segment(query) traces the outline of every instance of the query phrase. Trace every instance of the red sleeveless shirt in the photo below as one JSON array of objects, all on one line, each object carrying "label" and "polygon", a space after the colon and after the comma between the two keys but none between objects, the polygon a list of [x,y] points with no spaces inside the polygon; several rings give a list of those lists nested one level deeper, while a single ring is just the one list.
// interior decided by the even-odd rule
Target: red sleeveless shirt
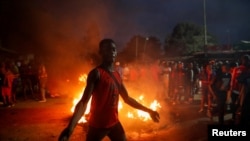
[{"label": "red sleeveless shirt", "polygon": [[[118,111],[119,93],[119,89],[115,81],[110,75],[109,73],[102,68],[98,67],[97,68],[97,69],[100,75],[100,78],[95,87],[92,94],[92,97],[90,110],[89,125],[98,128],[108,128],[114,125],[119,122],[118,115]],[[113,72],[112,72],[119,84],[120,86],[122,82],[122,81],[121,77],[117,71]]]},{"label": "red sleeveless shirt", "polygon": [[246,71],[246,67],[242,65],[239,66],[235,68],[234,68],[232,76],[231,86],[233,91],[237,93],[241,92],[240,91],[240,86],[237,80],[237,79],[240,75],[241,74],[245,72]]}]

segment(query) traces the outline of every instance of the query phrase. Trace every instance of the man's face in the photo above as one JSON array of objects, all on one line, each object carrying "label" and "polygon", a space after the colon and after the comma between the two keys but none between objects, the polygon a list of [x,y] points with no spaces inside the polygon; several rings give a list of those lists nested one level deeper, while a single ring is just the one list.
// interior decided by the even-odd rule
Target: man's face
[{"label": "man's face", "polygon": [[102,49],[101,53],[104,61],[107,62],[114,62],[115,60],[115,58],[117,55],[116,45],[114,43],[110,43],[108,44]]}]

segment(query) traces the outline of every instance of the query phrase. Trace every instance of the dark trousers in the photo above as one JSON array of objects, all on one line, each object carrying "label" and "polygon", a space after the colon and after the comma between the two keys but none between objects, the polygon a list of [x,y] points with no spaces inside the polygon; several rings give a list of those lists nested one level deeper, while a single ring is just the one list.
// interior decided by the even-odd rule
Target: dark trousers
[{"label": "dark trousers", "polygon": [[236,104],[237,101],[239,97],[239,94],[238,94],[234,92],[232,92],[231,95],[231,104],[230,108],[232,113],[232,120],[236,120],[236,113],[238,108],[238,104]]},{"label": "dark trousers", "polygon": [[226,109],[226,103],[227,95],[227,91],[217,91],[217,99],[218,97],[217,101],[218,117],[219,124],[224,124],[224,117]]},{"label": "dark trousers", "polygon": [[125,131],[124,130],[120,122],[115,125],[109,128],[99,128],[91,127],[91,126],[89,127],[86,139],[86,141],[100,141],[106,136],[108,136],[109,137],[111,141],[126,141]]},{"label": "dark trousers", "polygon": [[239,124],[240,123],[241,125],[248,126],[249,128],[250,124],[250,93],[249,90],[247,94],[246,92],[245,95],[241,109],[240,118]]}]

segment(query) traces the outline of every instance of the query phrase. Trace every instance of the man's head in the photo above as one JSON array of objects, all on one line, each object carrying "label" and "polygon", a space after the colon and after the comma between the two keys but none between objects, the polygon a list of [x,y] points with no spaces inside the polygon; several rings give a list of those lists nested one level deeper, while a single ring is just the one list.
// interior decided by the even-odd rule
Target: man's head
[{"label": "man's head", "polygon": [[99,52],[103,60],[103,61],[113,63],[115,61],[115,57],[117,56],[116,44],[115,43],[112,39],[104,39],[100,41],[99,46]]}]

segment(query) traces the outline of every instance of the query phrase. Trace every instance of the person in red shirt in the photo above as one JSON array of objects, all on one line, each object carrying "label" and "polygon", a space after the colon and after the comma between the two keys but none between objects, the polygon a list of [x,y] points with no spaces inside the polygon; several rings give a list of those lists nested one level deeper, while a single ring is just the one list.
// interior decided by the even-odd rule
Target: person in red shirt
[{"label": "person in red shirt", "polygon": [[10,107],[14,106],[14,103],[12,99],[12,86],[14,78],[14,74],[11,72],[10,65],[7,63],[6,65],[2,66],[4,68],[1,68],[1,73],[5,74],[4,75],[3,83],[1,87],[1,92],[3,100],[4,106]]},{"label": "person in red shirt", "polygon": [[214,70],[212,68],[212,64],[210,63],[206,63],[208,64],[205,64],[203,69],[202,69],[200,74],[199,75],[199,80],[201,83],[201,94],[200,109],[198,112],[202,112],[204,111],[205,103],[207,103],[207,115],[211,120],[212,116],[212,105],[213,99],[216,99],[216,96],[212,93],[212,89],[211,84],[212,80],[215,76],[216,74]]},{"label": "person in red shirt", "polygon": [[39,99],[40,98],[39,102],[46,102],[46,88],[48,76],[45,65],[43,62],[40,62],[38,68],[38,78],[40,94],[39,97],[40,95]]},{"label": "person in red shirt", "polygon": [[246,65],[248,64],[249,58],[247,55],[243,55],[241,58],[241,64],[233,69],[232,74],[231,83],[230,94],[229,92],[230,96],[229,96],[231,99],[231,106],[232,118],[233,122],[237,122],[235,121],[236,119],[236,113],[239,105],[238,104],[240,103],[238,103],[240,92],[242,85],[243,84],[238,83],[238,80],[237,80],[240,75],[246,71]]},{"label": "person in red shirt", "polygon": [[123,98],[124,102],[133,107],[137,109],[142,110],[149,113],[153,121],[159,122],[159,113],[148,108],[142,105],[135,100],[129,96],[127,91],[118,72],[114,69],[114,63],[117,53],[115,42],[111,39],[103,39],[99,45],[99,52],[102,58],[102,63],[98,66],[91,70],[88,76],[87,80],[87,84],[82,97],[76,106],[75,110],[71,119],[68,125],[61,133],[58,139],[60,141],[67,141],[72,133],[79,120],[85,112],[88,102],[92,95],[90,114],[88,121],[89,127],[86,138],[87,141],[101,141],[106,135],[113,141],[125,141],[126,137],[125,132],[118,118],[118,107],[119,95]]}]

